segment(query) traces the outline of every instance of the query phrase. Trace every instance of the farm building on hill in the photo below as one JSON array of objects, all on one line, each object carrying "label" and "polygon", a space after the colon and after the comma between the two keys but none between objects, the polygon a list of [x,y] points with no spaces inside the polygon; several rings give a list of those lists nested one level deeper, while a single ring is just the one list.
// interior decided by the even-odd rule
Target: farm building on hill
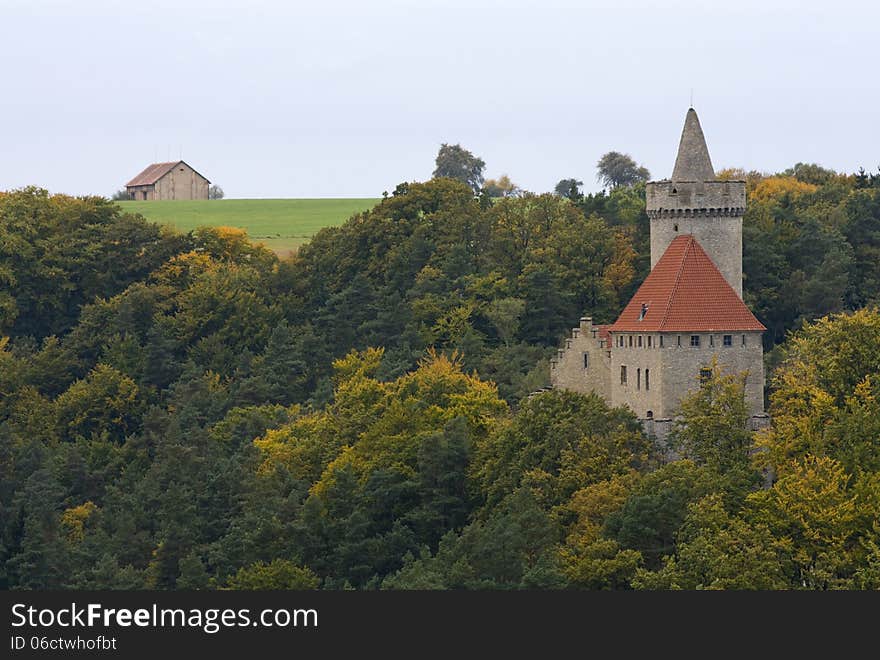
[{"label": "farm building on hill", "polygon": [[155,163],[150,165],[125,185],[130,199],[135,200],[207,200],[209,196],[209,186],[211,182],[183,161],[179,160],[174,162]]}]

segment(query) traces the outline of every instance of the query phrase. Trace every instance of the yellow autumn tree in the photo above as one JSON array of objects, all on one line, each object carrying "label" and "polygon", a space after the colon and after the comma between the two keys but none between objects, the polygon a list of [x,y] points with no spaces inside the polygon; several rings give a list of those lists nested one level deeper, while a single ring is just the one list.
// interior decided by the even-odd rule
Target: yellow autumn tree
[{"label": "yellow autumn tree", "polygon": [[773,425],[757,435],[756,444],[760,450],[755,456],[760,467],[769,468],[781,476],[792,466],[792,461],[808,454],[833,457],[849,471],[880,471],[880,310],[868,308],[853,313],[832,315],[808,325],[790,337],[784,348],[783,360],[773,377],[770,412]]}]

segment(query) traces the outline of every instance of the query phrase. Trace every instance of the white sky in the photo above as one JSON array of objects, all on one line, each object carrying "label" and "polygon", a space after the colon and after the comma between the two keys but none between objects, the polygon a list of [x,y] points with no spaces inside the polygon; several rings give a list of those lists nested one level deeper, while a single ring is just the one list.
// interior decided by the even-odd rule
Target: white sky
[{"label": "white sky", "polygon": [[59,193],[109,195],[152,161],[183,158],[233,197],[377,197],[401,181],[429,179],[440,142],[460,143],[485,160],[487,178],[506,173],[522,187],[537,192],[550,191],[560,178],[578,177],[596,191],[595,162],[608,150],[626,151],[660,179],[671,172],[691,89],[715,167],[737,166],[774,172],[804,160],[847,172],[880,165],[880,77],[876,58],[880,43],[880,2],[843,0],[691,1],[422,0],[418,1],[140,0],[0,0],[0,190],[35,184]]}]

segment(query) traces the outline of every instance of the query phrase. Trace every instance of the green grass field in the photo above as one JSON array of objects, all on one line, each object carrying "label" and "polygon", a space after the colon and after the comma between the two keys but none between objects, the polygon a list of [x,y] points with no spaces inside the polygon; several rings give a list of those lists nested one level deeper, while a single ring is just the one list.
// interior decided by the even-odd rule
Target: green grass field
[{"label": "green grass field", "polygon": [[202,225],[236,227],[246,230],[251,239],[264,244],[281,255],[289,254],[323,227],[341,225],[354,214],[372,208],[380,199],[333,198],[329,199],[237,199],[210,201],[124,201],[118,203],[125,211],[137,213],[154,222],[171,225],[182,231],[188,231]]}]

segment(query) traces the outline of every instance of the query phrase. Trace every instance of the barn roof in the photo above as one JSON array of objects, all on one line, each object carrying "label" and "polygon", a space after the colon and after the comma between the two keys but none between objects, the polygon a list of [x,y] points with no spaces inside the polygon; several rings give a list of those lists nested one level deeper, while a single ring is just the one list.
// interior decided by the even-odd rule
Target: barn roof
[{"label": "barn roof", "polygon": [[711,259],[692,235],[681,235],[674,239],[614,324],[609,328],[610,332],[658,332],[725,331],[762,331],[766,329],[755,317],[721,274]]},{"label": "barn roof", "polygon": [[136,186],[150,185],[154,184],[173,169],[177,165],[183,163],[192,169],[203,178],[210,183],[206,178],[182,160],[177,161],[157,163],[152,164],[148,166],[139,174],[126,184],[127,187]]}]

